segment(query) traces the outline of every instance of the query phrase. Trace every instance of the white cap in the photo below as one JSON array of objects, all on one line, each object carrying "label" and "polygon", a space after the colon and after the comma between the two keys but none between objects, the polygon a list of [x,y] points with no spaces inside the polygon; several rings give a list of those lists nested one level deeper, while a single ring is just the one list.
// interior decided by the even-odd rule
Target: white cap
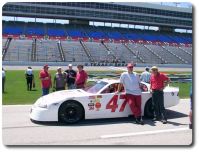
[{"label": "white cap", "polygon": [[72,64],[67,65],[70,67],[72,67]]},{"label": "white cap", "polygon": [[61,67],[58,67],[57,70],[62,69]]}]

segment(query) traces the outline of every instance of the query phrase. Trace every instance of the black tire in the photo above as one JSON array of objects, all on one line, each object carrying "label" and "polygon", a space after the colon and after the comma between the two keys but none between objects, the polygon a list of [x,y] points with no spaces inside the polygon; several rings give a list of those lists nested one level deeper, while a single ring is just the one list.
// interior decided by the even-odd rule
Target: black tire
[{"label": "black tire", "polygon": [[154,115],[153,114],[154,112],[152,104],[152,99],[149,99],[145,105],[144,111],[144,115],[149,118],[153,118]]},{"label": "black tire", "polygon": [[69,101],[65,102],[60,106],[58,114],[59,121],[63,123],[71,124],[76,123],[82,119],[84,115],[84,110],[83,108],[78,102],[74,101]]}]

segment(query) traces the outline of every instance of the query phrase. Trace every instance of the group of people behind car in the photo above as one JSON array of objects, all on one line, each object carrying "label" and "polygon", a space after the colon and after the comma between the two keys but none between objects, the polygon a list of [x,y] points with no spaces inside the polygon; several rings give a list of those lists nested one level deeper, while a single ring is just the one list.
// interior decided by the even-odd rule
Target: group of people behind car
[{"label": "group of people behind car", "polygon": [[[44,65],[42,70],[39,73],[39,78],[41,82],[42,94],[42,96],[49,94],[50,88],[53,88],[53,91],[58,91],[68,89],[77,89],[84,88],[88,77],[87,73],[84,71],[83,66],[84,65],[78,65],[77,67],[78,71],[73,70],[73,68],[72,64],[70,64],[68,65],[68,69],[64,71],[63,72],[61,67],[58,67],[56,72],[53,78],[51,78],[51,75],[48,70],[49,68],[48,64]],[[35,88],[35,83],[33,71],[31,67],[28,67],[25,72],[25,76],[27,85],[27,90],[30,91],[31,91],[34,86]]]},{"label": "group of people behind car", "polygon": [[87,73],[83,70],[83,65],[78,65],[77,67],[78,71],[73,70],[72,65],[73,64],[69,64],[68,67],[68,69],[64,71],[63,72],[61,67],[59,67],[58,66],[57,71],[53,79],[53,83],[52,85],[51,76],[48,71],[49,67],[48,65],[44,65],[43,69],[40,72],[39,77],[41,81],[42,91],[42,95],[47,95],[49,92],[49,90],[52,86],[55,92],[56,91],[65,90],[67,86],[68,89],[76,89],[84,88],[88,77]]}]

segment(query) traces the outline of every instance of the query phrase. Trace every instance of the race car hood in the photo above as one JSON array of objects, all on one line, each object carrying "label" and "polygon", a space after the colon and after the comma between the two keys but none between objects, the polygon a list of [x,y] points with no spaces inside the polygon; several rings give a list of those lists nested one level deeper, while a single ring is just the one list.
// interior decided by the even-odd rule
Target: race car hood
[{"label": "race car hood", "polygon": [[81,89],[75,89],[73,90],[66,90],[54,92],[47,95],[41,97],[36,101],[35,105],[41,104],[45,104],[58,103],[67,99],[73,99],[75,97],[86,96],[84,95],[90,94]]}]

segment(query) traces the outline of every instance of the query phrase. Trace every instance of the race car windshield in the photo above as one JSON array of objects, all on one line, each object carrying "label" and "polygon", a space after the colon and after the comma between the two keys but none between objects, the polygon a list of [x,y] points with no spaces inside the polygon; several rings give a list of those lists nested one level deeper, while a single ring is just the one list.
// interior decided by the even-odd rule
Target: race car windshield
[{"label": "race car windshield", "polygon": [[83,89],[87,92],[92,93],[96,93],[109,83],[103,81],[99,81],[97,82],[96,82],[87,88]]}]

